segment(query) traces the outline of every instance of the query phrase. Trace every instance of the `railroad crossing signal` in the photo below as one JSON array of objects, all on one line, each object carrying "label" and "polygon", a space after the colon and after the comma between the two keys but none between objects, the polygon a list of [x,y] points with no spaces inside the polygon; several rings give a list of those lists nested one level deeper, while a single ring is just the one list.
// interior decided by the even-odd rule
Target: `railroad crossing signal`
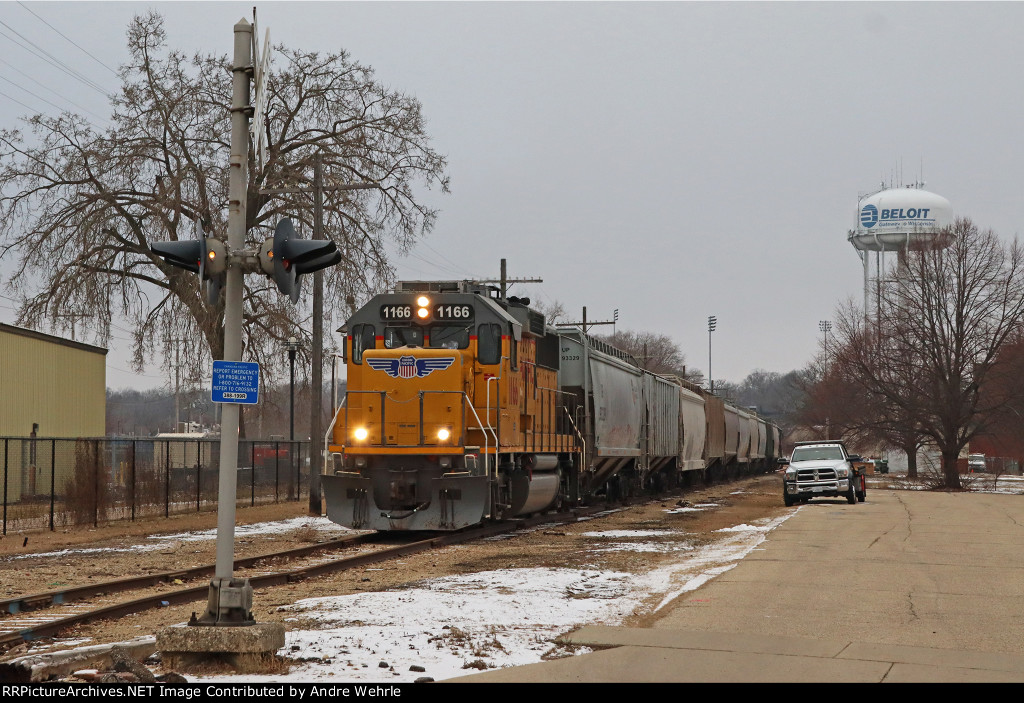
[{"label": "railroad crossing signal", "polygon": [[264,272],[273,278],[280,292],[289,296],[293,303],[298,301],[301,285],[300,275],[314,272],[339,263],[342,257],[333,240],[302,240],[295,230],[290,218],[284,218],[278,223],[273,237],[266,240],[260,248],[259,257],[261,266]]},{"label": "railroad crossing signal", "polygon": [[199,274],[207,300],[212,304],[216,304],[221,289],[224,285],[228,260],[226,247],[223,241],[213,238],[206,238],[201,222],[196,221],[197,240],[188,241],[156,242],[151,245],[151,250],[163,258],[167,264]]}]

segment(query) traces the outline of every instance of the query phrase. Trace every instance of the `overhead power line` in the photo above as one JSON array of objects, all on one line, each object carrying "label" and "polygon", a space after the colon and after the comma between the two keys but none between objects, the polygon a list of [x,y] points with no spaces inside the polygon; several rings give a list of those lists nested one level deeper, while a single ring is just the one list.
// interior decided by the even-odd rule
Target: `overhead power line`
[{"label": "overhead power line", "polygon": [[36,13],[24,3],[19,0],[18,4],[58,34],[67,41],[80,50],[106,69],[116,77],[118,74],[116,70],[110,67],[84,48],[62,33],[62,32]]},{"label": "overhead power line", "polygon": [[[68,66],[63,62],[30,40],[8,24],[0,19],[0,25],[21,38],[21,41],[0,30],[0,34],[49,64],[71,77],[105,96],[109,94],[103,87]],[[31,45],[26,47],[25,43]]]},{"label": "overhead power line", "polygon": [[[11,70],[28,79],[35,83],[45,90],[79,109],[92,115],[98,119],[109,124],[109,120],[87,108],[71,100],[60,93],[50,88],[35,78],[25,73],[6,61],[0,58],[0,63],[6,66]],[[66,110],[49,101],[17,83],[7,78],[0,77],[4,80],[45,102],[62,110]]]}]

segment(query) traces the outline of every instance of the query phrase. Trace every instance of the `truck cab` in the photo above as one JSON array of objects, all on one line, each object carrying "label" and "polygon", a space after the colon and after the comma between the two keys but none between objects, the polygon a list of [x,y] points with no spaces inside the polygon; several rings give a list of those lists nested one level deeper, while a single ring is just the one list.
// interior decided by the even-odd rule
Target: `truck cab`
[{"label": "truck cab", "polygon": [[785,504],[792,507],[797,501],[806,502],[815,497],[845,497],[850,505],[866,499],[866,490],[863,473],[856,465],[861,459],[860,455],[850,454],[842,441],[830,440],[797,443],[790,458],[786,464],[783,477],[783,495]]}]

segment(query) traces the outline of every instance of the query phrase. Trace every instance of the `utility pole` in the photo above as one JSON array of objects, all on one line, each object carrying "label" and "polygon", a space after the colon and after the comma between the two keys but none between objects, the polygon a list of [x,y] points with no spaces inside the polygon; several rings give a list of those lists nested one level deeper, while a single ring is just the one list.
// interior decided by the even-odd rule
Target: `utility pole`
[{"label": "utility pole", "polygon": [[[316,448],[316,456],[320,456],[323,378],[323,271],[316,271],[314,275],[313,290],[313,315],[312,382],[310,446],[309,451],[312,460]],[[323,239],[323,195],[322,162],[321,154],[317,152],[314,163],[314,239]],[[320,475],[323,468],[323,457],[317,462],[310,461],[309,494],[309,514],[319,517],[322,512],[322,496]]]},{"label": "utility pole", "polygon": [[[320,474],[324,467],[322,427],[323,353],[323,271],[314,272],[313,290],[312,361],[311,381],[312,387],[310,433],[310,476],[309,515],[322,515],[322,500]],[[314,176],[312,192],[314,197],[314,240],[323,239],[323,194],[325,190],[338,191],[378,188],[378,183],[364,183],[324,186],[323,182],[321,154],[317,153],[314,160]],[[309,188],[288,188],[261,189],[260,194],[309,193]]]},{"label": "utility pole", "polygon": [[55,318],[68,318],[72,320],[71,325],[71,341],[76,341],[76,324],[79,319],[88,319],[92,317],[92,315],[87,313],[63,313],[54,315]]},{"label": "utility pole", "polygon": [[580,340],[583,348],[584,388],[584,419],[585,437],[591,437],[593,432],[592,419],[589,408],[590,386],[590,378],[589,369],[590,345],[588,335],[590,327],[598,325],[614,324],[614,320],[606,321],[587,321],[587,306],[582,307],[582,320],[578,322],[560,323],[560,326],[578,326],[582,332]]},{"label": "utility pole", "polygon": [[515,278],[511,279],[507,277],[507,260],[502,258],[500,262],[500,279],[483,279],[475,281],[476,283],[493,284],[497,284],[500,286],[499,293],[499,298],[503,300],[507,297],[508,287],[514,283],[541,283],[544,279],[536,278]]},{"label": "utility pole", "polygon": [[714,394],[713,377],[711,371],[711,362],[712,356],[711,335],[714,330],[715,331],[717,323],[717,316],[708,316],[708,323],[709,345],[709,360],[708,369],[709,389],[711,394]]}]

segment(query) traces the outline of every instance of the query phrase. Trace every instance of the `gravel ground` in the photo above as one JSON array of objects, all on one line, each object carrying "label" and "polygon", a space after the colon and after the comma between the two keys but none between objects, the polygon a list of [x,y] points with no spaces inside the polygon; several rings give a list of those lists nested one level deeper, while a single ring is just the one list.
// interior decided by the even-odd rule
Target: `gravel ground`
[{"label": "gravel ground", "polygon": [[[602,517],[567,525],[548,525],[507,538],[447,547],[367,569],[316,578],[254,593],[254,612],[257,620],[284,622],[287,630],[309,626],[288,609],[300,599],[400,589],[429,578],[514,568],[573,567],[645,574],[677,558],[681,541],[695,548],[722,538],[718,530],[778,517],[796,510],[782,506],[779,476],[768,475],[692,491],[680,496],[612,511]],[[216,528],[216,515],[211,513],[127,524],[121,523],[87,530],[9,535],[0,541],[0,583],[6,593],[34,593],[73,584],[211,563],[215,560],[214,538],[195,534]],[[305,518],[305,504],[291,503],[238,510],[235,556],[254,555],[341,536],[345,531],[321,518]],[[123,641],[187,620],[192,611],[203,609],[204,601],[82,626],[53,642],[51,646],[64,649],[77,643],[94,644]],[[651,594],[648,603],[639,603],[624,624],[643,626],[666,612],[653,610],[665,594]],[[274,530],[248,530],[240,526],[274,522]],[[26,653],[30,645],[23,645],[4,654],[3,660]],[[40,651],[40,643],[32,643],[32,652]]]}]

